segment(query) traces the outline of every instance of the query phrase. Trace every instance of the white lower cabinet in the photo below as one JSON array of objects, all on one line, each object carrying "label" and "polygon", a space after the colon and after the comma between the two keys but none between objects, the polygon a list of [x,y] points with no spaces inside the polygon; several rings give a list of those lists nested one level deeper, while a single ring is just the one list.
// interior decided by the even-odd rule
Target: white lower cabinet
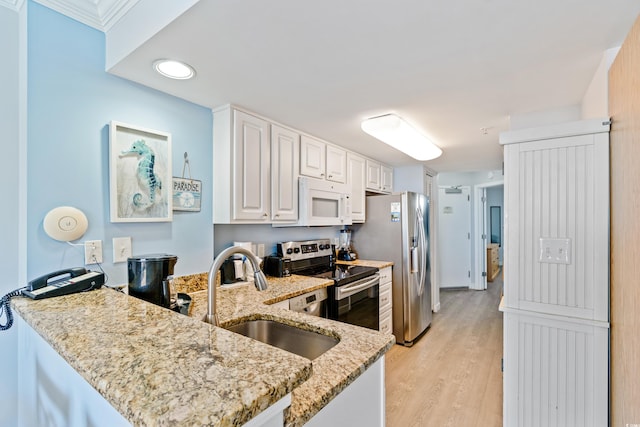
[{"label": "white lower cabinet", "polygon": [[574,318],[505,311],[504,316],[504,364],[503,423],[505,427],[528,426],[598,427],[608,425],[608,345],[609,331],[606,323],[582,321]]},{"label": "white lower cabinet", "polygon": [[392,312],[392,267],[386,267],[380,270],[379,299],[379,332],[393,333]]},{"label": "white lower cabinet", "polygon": [[351,427],[356,426],[381,427],[385,425],[385,362],[383,356],[372,365],[351,384],[347,387],[306,423],[304,427]]}]

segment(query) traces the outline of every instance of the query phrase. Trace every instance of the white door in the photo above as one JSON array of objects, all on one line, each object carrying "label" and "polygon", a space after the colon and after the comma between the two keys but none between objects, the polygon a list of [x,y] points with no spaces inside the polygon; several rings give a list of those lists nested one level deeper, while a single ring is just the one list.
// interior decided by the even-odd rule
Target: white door
[{"label": "white door", "polygon": [[300,142],[300,174],[312,177],[324,179],[325,177],[326,149],[326,143],[306,135],[302,135]]},{"label": "white door", "polygon": [[298,187],[299,141],[300,135],[293,131],[272,124],[271,130],[271,220],[275,222],[278,221],[294,221],[298,219]]},{"label": "white door", "polygon": [[455,188],[449,187],[439,187],[438,216],[439,221],[438,238],[440,281],[440,288],[470,287],[471,281],[471,220],[470,189],[468,186]]}]

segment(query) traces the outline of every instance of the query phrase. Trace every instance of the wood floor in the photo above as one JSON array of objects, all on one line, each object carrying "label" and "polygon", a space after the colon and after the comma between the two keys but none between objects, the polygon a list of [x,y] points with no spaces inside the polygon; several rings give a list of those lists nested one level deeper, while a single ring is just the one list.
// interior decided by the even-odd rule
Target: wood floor
[{"label": "wood floor", "polygon": [[440,292],[441,310],[435,314],[430,329],[409,348],[396,345],[386,354],[386,427],[432,426],[479,427],[502,426],[502,376],[501,369],[502,347],[502,314],[498,310],[502,282],[500,274],[494,282],[488,283],[488,291],[461,290],[455,291],[444,291]]}]

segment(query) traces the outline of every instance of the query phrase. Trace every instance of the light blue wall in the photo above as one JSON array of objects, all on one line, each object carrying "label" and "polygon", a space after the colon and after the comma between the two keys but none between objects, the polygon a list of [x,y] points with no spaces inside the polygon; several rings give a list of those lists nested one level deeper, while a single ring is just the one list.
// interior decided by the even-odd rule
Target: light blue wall
[{"label": "light blue wall", "polygon": [[[84,264],[83,249],[53,240],[43,232],[42,220],[50,209],[63,205],[75,206],[86,213],[89,223],[88,231],[81,240],[103,240],[104,268],[113,284],[126,283],[126,263],[112,264],[112,237],[132,236],[134,255],[163,252],[177,255],[176,275],[188,274],[207,270],[211,262],[213,243],[212,210],[211,204],[212,114],[208,109],[108,74],[104,70],[105,38],[103,33],[68,18],[31,1],[28,5],[28,71],[28,133],[28,277],[32,278],[49,271]],[[188,151],[193,178],[202,180],[203,196],[201,212],[174,212],[173,222],[159,223],[109,223],[109,199],[108,124],[112,120],[172,133],[173,176],[182,176],[183,153]]]},{"label": "light blue wall", "polygon": [[[21,246],[20,241],[21,215],[20,148],[20,114],[23,103],[20,91],[21,84],[20,65],[21,23],[21,17],[19,13],[6,7],[0,6],[0,55],[3,59],[3,64],[0,68],[0,129],[3,135],[0,143],[3,161],[0,170],[0,180],[3,184],[3,207],[0,211],[0,276],[0,297],[20,286],[19,280],[21,275],[19,267]],[[2,379],[0,383],[0,425],[18,425],[18,414],[17,371],[17,330],[13,328],[7,331],[0,331],[0,366],[2,366]],[[0,319],[3,324],[7,321],[4,313]]]}]

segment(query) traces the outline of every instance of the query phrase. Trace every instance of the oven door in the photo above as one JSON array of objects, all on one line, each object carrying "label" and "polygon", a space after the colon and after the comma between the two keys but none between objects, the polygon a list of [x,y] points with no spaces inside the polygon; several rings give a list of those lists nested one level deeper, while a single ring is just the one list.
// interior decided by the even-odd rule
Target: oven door
[{"label": "oven door", "polygon": [[329,310],[330,318],[347,323],[372,329],[379,330],[379,274],[375,274],[358,281],[341,286],[335,286],[329,302]]}]

